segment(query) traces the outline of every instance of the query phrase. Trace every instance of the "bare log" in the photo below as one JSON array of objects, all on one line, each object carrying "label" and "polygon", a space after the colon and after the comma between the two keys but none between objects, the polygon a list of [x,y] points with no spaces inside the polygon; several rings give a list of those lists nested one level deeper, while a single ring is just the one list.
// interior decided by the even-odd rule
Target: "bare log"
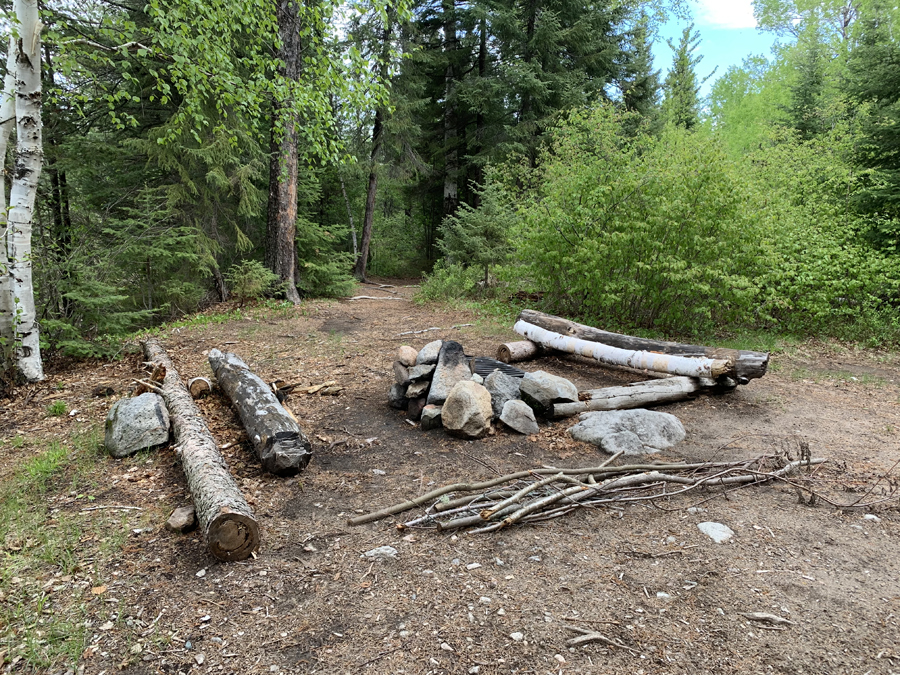
[{"label": "bare log", "polygon": [[609,332],[570,321],[560,317],[532,310],[524,310],[518,315],[518,320],[561,334],[592,342],[597,342],[625,350],[655,352],[670,355],[731,361],[733,370],[727,374],[735,378],[741,384],[746,384],[749,380],[762,377],[766,372],[769,359],[769,353],[717,348],[646,339]]},{"label": "bare log", "polygon": [[166,403],[175,434],[176,452],[180,458],[208,551],[218,559],[228,561],[245,559],[258,549],[260,541],[259,525],[230,472],[207,425],[165,351],[152,337],[143,343],[145,358],[166,367],[166,373],[162,386],[162,395]]},{"label": "bare log", "polygon": [[[681,376],[635,383],[627,385],[579,392],[579,398],[585,399],[577,402],[554,404],[552,411],[554,417],[568,417],[590,411],[608,411],[638,408],[687,399],[706,388],[700,379]],[[707,383],[714,384],[712,380],[706,380]]]},{"label": "bare log", "polygon": [[254,374],[238,356],[232,353],[224,353],[217,349],[211,349],[208,358],[220,386],[237,409],[248,435],[265,470],[271,473],[282,476],[297,474],[307,466],[311,457],[311,444],[293,416],[287,412],[272,391],[261,378]]},{"label": "bare log", "polygon": [[716,378],[733,372],[733,364],[727,360],[704,358],[694,358],[623,349],[560,334],[529,323],[520,319],[513,328],[516,332],[543,346],[561,351],[592,358],[602,363],[656,371],[691,377]]},{"label": "bare log", "polygon": [[210,393],[212,389],[212,384],[209,379],[202,377],[197,377],[190,380],[187,385],[189,391],[193,399],[198,399]]},{"label": "bare log", "polygon": [[497,359],[505,363],[512,363],[530,360],[541,355],[543,351],[540,346],[530,340],[502,343],[498,348],[497,353]]}]

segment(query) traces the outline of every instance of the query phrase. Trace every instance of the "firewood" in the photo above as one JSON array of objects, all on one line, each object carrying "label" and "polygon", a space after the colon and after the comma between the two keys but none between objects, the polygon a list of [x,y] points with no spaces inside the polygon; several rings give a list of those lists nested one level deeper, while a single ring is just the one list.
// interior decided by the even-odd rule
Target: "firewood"
[{"label": "firewood", "polygon": [[680,376],[665,379],[653,380],[626,385],[579,392],[579,402],[554,404],[553,409],[553,417],[568,417],[590,411],[606,411],[639,408],[686,399],[703,390],[705,381],[708,385],[715,385],[714,381]]},{"label": "firewood", "polygon": [[311,444],[295,419],[287,412],[266,383],[250,369],[237,355],[213,349],[209,353],[208,358],[220,387],[238,411],[249,438],[265,470],[274,474],[284,476],[296,474],[307,466],[311,457]]},{"label": "firewood", "polygon": [[193,399],[198,399],[210,393],[212,389],[212,384],[209,379],[202,377],[197,377],[189,380],[187,387]]},{"label": "firewood", "polygon": [[165,351],[154,338],[150,338],[142,344],[147,359],[166,367],[167,371],[161,386],[162,394],[169,412],[175,435],[176,451],[181,461],[205,543],[209,552],[218,559],[226,561],[246,559],[258,549],[260,541],[259,525],[230,472],[205,421]]},{"label": "firewood", "polygon": [[539,356],[545,351],[538,344],[528,340],[505,343],[501,344],[498,348],[497,353],[497,359],[505,363],[515,363],[530,360]]}]

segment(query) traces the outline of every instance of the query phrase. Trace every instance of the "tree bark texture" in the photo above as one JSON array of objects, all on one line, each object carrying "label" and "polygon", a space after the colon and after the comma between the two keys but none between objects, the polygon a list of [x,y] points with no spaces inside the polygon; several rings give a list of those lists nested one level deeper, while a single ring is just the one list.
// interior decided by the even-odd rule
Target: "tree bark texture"
[{"label": "tree bark texture", "polygon": [[505,343],[501,344],[498,348],[497,353],[497,359],[507,364],[512,363],[530,360],[538,357],[545,351],[538,345],[528,340]]},{"label": "tree bark texture", "polygon": [[687,357],[727,360],[733,364],[733,368],[727,375],[734,378],[741,384],[746,384],[749,380],[764,377],[770,354],[759,352],[715,348],[670,342],[650,340],[605,331],[570,321],[560,317],[532,310],[522,310],[517,319],[550,331],[592,342],[597,342],[622,349],[643,351]]},{"label": "tree bark texture", "polygon": [[[14,327],[14,306],[10,292],[11,287],[5,248],[8,224],[6,196],[6,175],[5,166],[0,166],[0,241],[3,247],[3,256],[0,262],[4,266],[0,271],[0,334],[11,346],[15,340]],[[16,43],[14,38],[9,36],[6,69],[0,101],[0,157],[5,163],[10,135],[15,126],[15,99]]]},{"label": "tree bark texture", "polygon": [[[291,102],[276,102],[273,111],[273,127],[272,132],[265,260],[267,267],[279,277],[285,285],[286,298],[297,305],[300,301],[297,285],[296,222],[297,216],[298,150],[298,121],[295,114],[286,112]],[[284,65],[284,75],[292,81],[298,80],[302,69],[299,5],[295,0],[277,0],[276,12],[281,43],[279,55]],[[282,129],[277,125],[280,120]]]},{"label": "tree bark texture", "polygon": [[19,36],[15,44],[16,66],[15,74],[16,86],[15,114],[17,138],[15,167],[10,196],[8,223],[6,234],[6,253],[9,277],[9,302],[12,318],[17,370],[26,381],[35,382],[44,378],[40,354],[40,346],[34,296],[31,241],[34,206],[43,159],[41,105],[42,94],[40,69],[41,65],[40,34],[43,25],[40,21],[37,0],[15,0],[14,9],[19,25]]},{"label": "tree bark texture", "polygon": [[733,370],[733,364],[726,360],[703,358],[694,358],[618,348],[601,343],[592,342],[550,331],[520,319],[514,326],[514,330],[530,340],[548,348],[592,358],[597,361],[607,364],[668,373],[682,376],[716,378],[727,374]]},{"label": "tree bark texture", "polygon": [[672,377],[664,379],[639,382],[624,386],[603,388],[579,393],[579,398],[587,394],[588,399],[576,402],[553,404],[553,417],[568,417],[590,411],[606,411],[638,408],[687,399],[706,388],[713,385],[715,381],[686,377]]},{"label": "tree bark texture", "polygon": [[285,410],[272,391],[237,355],[213,349],[209,351],[208,359],[219,384],[237,410],[248,435],[265,470],[276,475],[283,476],[296,474],[307,466],[311,457],[311,445],[308,439],[293,417]]},{"label": "tree bark texture", "polygon": [[167,354],[155,339],[150,339],[142,343],[146,360],[166,367],[166,374],[161,387],[174,430],[177,454],[180,458],[194,504],[199,523],[208,551],[219,560],[229,561],[246,559],[259,548],[260,538],[259,525],[230,472],[205,421]]}]

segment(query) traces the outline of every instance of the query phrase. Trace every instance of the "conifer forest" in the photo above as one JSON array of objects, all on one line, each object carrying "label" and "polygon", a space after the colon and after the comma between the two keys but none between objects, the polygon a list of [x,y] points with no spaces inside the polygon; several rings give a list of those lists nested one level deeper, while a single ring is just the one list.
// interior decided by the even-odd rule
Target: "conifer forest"
[{"label": "conifer forest", "polygon": [[877,345],[898,343],[900,288],[900,10],[884,0],[756,0],[758,29],[779,36],[772,53],[747,56],[742,65],[717,74],[708,97],[699,94],[712,69],[696,52],[704,37],[692,24],[667,45],[672,67],[656,70],[650,50],[664,21],[673,16],[689,21],[693,5],[681,0],[475,0],[334,2],[165,0],[17,1],[6,7],[7,52],[0,139],[6,162],[2,198],[5,254],[0,329],[8,372],[37,381],[48,358],[108,356],[126,335],[231,298],[297,303],[308,297],[341,297],[366,277],[424,277],[420,300],[532,298],[544,309],[618,330],[677,337],[754,331],[844,338]]}]

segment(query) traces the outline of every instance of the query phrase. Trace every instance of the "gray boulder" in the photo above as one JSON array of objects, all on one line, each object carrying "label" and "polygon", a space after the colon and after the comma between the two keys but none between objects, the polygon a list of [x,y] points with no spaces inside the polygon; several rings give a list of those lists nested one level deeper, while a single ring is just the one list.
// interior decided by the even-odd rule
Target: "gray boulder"
[{"label": "gray boulder", "polygon": [[196,527],[197,523],[195,511],[195,507],[192,505],[180,507],[175,509],[168,519],[165,526],[167,530],[178,533],[185,533],[190,531]]},{"label": "gray boulder", "polygon": [[470,380],[462,380],[455,384],[449,394],[442,408],[441,416],[444,429],[449,433],[466,438],[479,438],[483,436],[489,431],[492,418],[491,400],[489,392],[482,386]]},{"label": "gray boulder", "polygon": [[552,405],[558,402],[578,402],[578,390],[569,380],[541,371],[537,371],[530,373],[526,373],[520,384],[520,397],[533,408],[538,415],[547,416],[552,415]]},{"label": "gray boulder", "polygon": [[397,360],[407,367],[411,367],[415,366],[418,353],[412,346],[404,345],[398,348]]},{"label": "gray boulder", "polygon": [[454,341],[446,341],[441,348],[428,397],[427,404],[442,405],[447,398],[451,390],[457,382],[470,379],[471,373],[467,358],[465,357],[462,345]]},{"label": "gray boulder", "polygon": [[409,380],[412,382],[416,382],[428,379],[430,379],[435,369],[435,365],[418,365],[409,369],[408,374]]},{"label": "gray boulder", "polygon": [[434,405],[427,405],[423,408],[420,420],[420,428],[424,431],[442,427],[442,407]]},{"label": "gray boulder", "polygon": [[399,361],[395,361],[393,364],[393,370],[395,377],[395,382],[400,385],[406,385],[410,383],[409,369]]},{"label": "gray boulder", "polygon": [[500,420],[511,429],[523,434],[528,435],[537,433],[539,430],[533,411],[524,401],[512,399],[507,401],[504,405],[500,416]]},{"label": "gray boulder", "polygon": [[389,404],[392,408],[401,409],[407,409],[407,402],[406,393],[407,387],[399,384],[395,384],[391,386],[389,394]]},{"label": "gray boulder", "polygon": [[567,433],[575,439],[595,444],[607,453],[613,454],[620,451],[627,455],[651,454],[671,447],[682,441],[686,434],[683,426],[677,417],[670,414],[640,409],[632,410],[591,412],[581,414],[579,423],[568,429]]},{"label": "gray boulder", "polygon": [[519,399],[520,393],[520,386],[519,379],[511,376],[499,370],[495,370],[486,377],[484,385],[491,394],[493,413],[495,417],[500,417],[507,401]]},{"label": "gray boulder", "polygon": [[427,380],[424,381],[414,382],[408,386],[406,394],[407,398],[417,398],[421,396],[424,396],[428,389],[430,384]]},{"label": "gray boulder", "polygon": [[436,340],[425,345],[419,352],[416,358],[416,365],[432,365],[438,362],[439,355],[443,342],[442,340]]},{"label": "gray boulder", "polygon": [[121,458],[134,454],[141,450],[165,444],[169,439],[169,415],[162,397],[154,393],[148,392],[139,396],[118,401],[110,410],[107,417],[105,429],[105,447],[111,456]]}]

